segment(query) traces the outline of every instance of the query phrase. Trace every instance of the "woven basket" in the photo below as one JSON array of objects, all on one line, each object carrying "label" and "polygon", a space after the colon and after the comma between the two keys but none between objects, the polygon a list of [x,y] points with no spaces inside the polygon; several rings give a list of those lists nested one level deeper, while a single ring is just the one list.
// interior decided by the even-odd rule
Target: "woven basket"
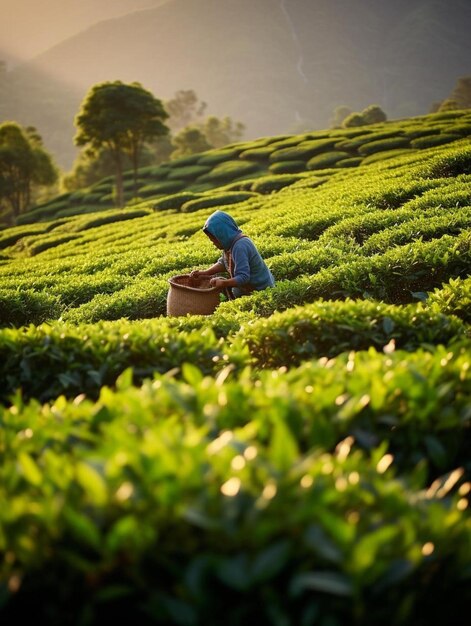
[{"label": "woven basket", "polygon": [[191,278],[188,274],[174,276],[168,280],[170,286],[167,298],[167,316],[179,316],[188,314],[203,315],[209,315],[213,313],[220,301],[220,290],[209,286],[210,277],[202,277],[196,280]]}]

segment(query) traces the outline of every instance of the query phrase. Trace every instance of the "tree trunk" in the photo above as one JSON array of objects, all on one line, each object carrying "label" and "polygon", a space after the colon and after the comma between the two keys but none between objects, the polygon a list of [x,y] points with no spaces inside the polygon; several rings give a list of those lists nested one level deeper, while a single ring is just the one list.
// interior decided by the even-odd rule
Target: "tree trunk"
[{"label": "tree trunk", "polygon": [[138,176],[139,154],[139,146],[137,141],[133,145],[132,154],[133,176],[133,197],[136,198],[137,196],[137,182]]},{"label": "tree trunk", "polygon": [[122,156],[120,150],[115,150],[114,154],[116,169],[116,202],[118,207],[121,208],[124,206],[123,181],[122,162]]}]

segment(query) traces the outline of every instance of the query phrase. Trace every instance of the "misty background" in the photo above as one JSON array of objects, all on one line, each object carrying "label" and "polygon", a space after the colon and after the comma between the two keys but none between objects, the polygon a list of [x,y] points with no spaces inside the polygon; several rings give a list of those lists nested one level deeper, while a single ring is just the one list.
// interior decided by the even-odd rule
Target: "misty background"
[{"label": "misty background", "polygon": [[74,119],[88,90],[98,82],[120,80],[124,82],[138,81],[159,99],[168,100],[180,89],[191,89],[207,104],[209,113],[244,123],[246,139],[329,127],[335,107],[346,106],[355,111],[377,103],[391,120],[429,113],[435,103],[446,99],[460,77],[471,74],[471,3],[467,0],[277,0],[81,0],[44,0],[39,3],[22,0],[0,0],[0,121],[11,120],[37,128],[60,167],[70,168],[78,152],[73,143]]}]

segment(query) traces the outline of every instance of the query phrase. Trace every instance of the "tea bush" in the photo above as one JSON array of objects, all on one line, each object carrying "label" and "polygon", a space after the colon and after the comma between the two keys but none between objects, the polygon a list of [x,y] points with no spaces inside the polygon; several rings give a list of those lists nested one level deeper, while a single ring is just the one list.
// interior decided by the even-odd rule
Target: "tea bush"
[{"label": "tea bush", "polygon": [[336,143],[335,139],[316,139],[318,140],[313,140],[302,142],[295,146],[287,148],[282,148],[278,150],[274,150],[269,157],[270,162],[301,160],[307,160],[315,155],[323,152],[327,149],[331,147]]},{"label": "tea bush", "polygon": [[[236,625],[249,616],[267,624],[281,619],[301,624],[312,617],[313,603],[321,620],[340,625],[360,613],[364,624],[376,624],[386,617],[407,625],[415,623],[417,610],[432,625],[444,619],[442,593],[445,588],[448,618],[459,616],[470,598],[466,568],[470,558],[469,519],[461,504],[470,484],[463,481],[464,470],[455,464],[463,453],[462,411],[466,406],[464,381],[469,375],[463,354],[437,350],[436,354],[418,353],[408,368],[401,353],[383,356],[372,351],[330,363],[311,364],[287,374],[267,372],[254,387],[249,371],[237,381],[203,378],[194,368],[186,368],[184,382],[161,376],[141,389],[131,389],[129,376],[124,376],[116,393],[105,390],[96,405],[82,399],[70,404],[62,399],[46,406],[15,404],[16,411],[3,411],[4,437],[8,443],[2,463],[2,496],[15,499],[17,507],[1,510],[2,537],[14,555],[1,566],[4,579],[19,578],[23,583],[1,610],[7,621],[32,615],[45,624],[46,616],[73,613],[75,619],[97,623],[104,617],[138,617],[140,623],[181,623],[190,616],[194,623],[219,624],[222,612],[231,606],[225,622]],[[456,393],[446,428],[434,426],[436,405],[447,408],[452,385]],[[422,465],[435,456],[446,470],[430,484]],[[376,390],[371,389],[372,370],[386,383]],[[40,531],[41,541],[30,541],[31,522]],[[434,445],[441,440],[448,444],[443,458]],[[413,599],[406,604],[398,600],[412,587]],[[25,520],[23,510],[34,498],[35,505]],[[267,412],[267,397],[279,409]],[[372,426],[374,435],[367,439],[364,425]],[[387,422],[387,415],[396,416],[393,430]],[[446,357],[448,368],[438,365]]]},{"label": "tea bush", "polygon": [[459,139],[459,136],[455,134],[449,134],[444,133],[437,135],[430,135],[423,137],[416,138],[411,141],[411,148],[427,148],[448,143],[455,140]]},{"label": "tea bush", "polygon": [[188,213],[202,209],[212,207],[222,207],[233,204],[243,202],[257,196],[257,194],[249,191],[240,191],[238,192],[229,192],[217,194],[213,194],[184,202],[181,207],[181,211],[184,213]]},{"label": "tea bush", "polygon": [[349,157],[349,155],[347,152],[337,151],[331,151],[325,152],[323,154],[315,156],[309,159],[306,165],[308,170],[322,169],[326,168],[330,166],[334,165],[340,161]]},{"label": "tea bush", "polygon": [[451,279],[440,288],[436,289],[429,294],[430,303],[437,303],[441,311],[447,314],[451,314],[457,316],[467,323],[471,323],[471,278],[455,279]]},{"label": "tea bush", "polygon": [[229,161],[225,161],[217,165],[209,172],[199,177],[198,181],[205,182],[226,181],[234,178],[245,177],[257,171],[258,167],[256,163],[241,160],[237,161]]},{"label": "tea bush", "polygon": [[[409,140],[404,137],[388,137],[390,138],[379,139],[375,139],[362,144],[358,149],[361,156],[366,156],[383,151],[388,151],[394,149],[404,148],[409,146]],[[416,146],[411,143],[412,147],[418,147]]]},{"label": "tea bush", "polygon": [[177,210],[181,209],[182,205],[191,200],[194,200],[200,198],[199,194],[192,192],[182,192],[173,194],[166,196],[154,201],[152,205],[154,210],[164,210],[173,209]]},{"label": "tea bush", "polygon": [[286,161],[276,162],[269,165],[269,170],[274,174],[289,174],[303,172],[306,166],[305,161],[301,160],[294,160],[292,161]]},{"label": "tea bush", "polygon": [[304,307],[294,307],[282,313],[275,313],[268,318],[254,321],[240,332],[244,343],[248,348],[255,365],[266,368],[278,368],[284,366],[299,365],[302,361],[317,357],[333,357],[343,352],[365,350],[372,346],[379,351],[389,347],[413,351],[424,345],[448,343],[466,336],[466,326],[456,318],[448,317],[438,309],[432,310],[421,305],[410,305],[402,307],[375,302],[346,300],[342,302],[321,301]]}]

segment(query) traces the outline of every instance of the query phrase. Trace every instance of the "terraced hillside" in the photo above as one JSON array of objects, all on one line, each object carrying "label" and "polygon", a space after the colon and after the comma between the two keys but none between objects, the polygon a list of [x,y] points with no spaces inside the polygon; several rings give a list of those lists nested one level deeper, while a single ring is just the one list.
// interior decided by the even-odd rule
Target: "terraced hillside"
[{"label": "terraced hillside", "polygon": [[[7,624],[21,618],[45,624],[99,624],[105,619],[132,619],[140,624],[237,625],[249,620],[272,625],[462,624],[471,598],[470,444],[471,398],[471,111],[457,111],[364,127],[268,138],[234,145],[140,171],[136,199],[131,176],[127,208],[113,209],[112,179],[56,199],[25,214],[17,226],[0,231],[0,421],[0,616]],[[228,210],[256,243],[275,276],[276,287],[230,302],[222,301],[212,316],[166,316],[169,277],[212,264],[218,254],[200,229],[214,209]]]}]

